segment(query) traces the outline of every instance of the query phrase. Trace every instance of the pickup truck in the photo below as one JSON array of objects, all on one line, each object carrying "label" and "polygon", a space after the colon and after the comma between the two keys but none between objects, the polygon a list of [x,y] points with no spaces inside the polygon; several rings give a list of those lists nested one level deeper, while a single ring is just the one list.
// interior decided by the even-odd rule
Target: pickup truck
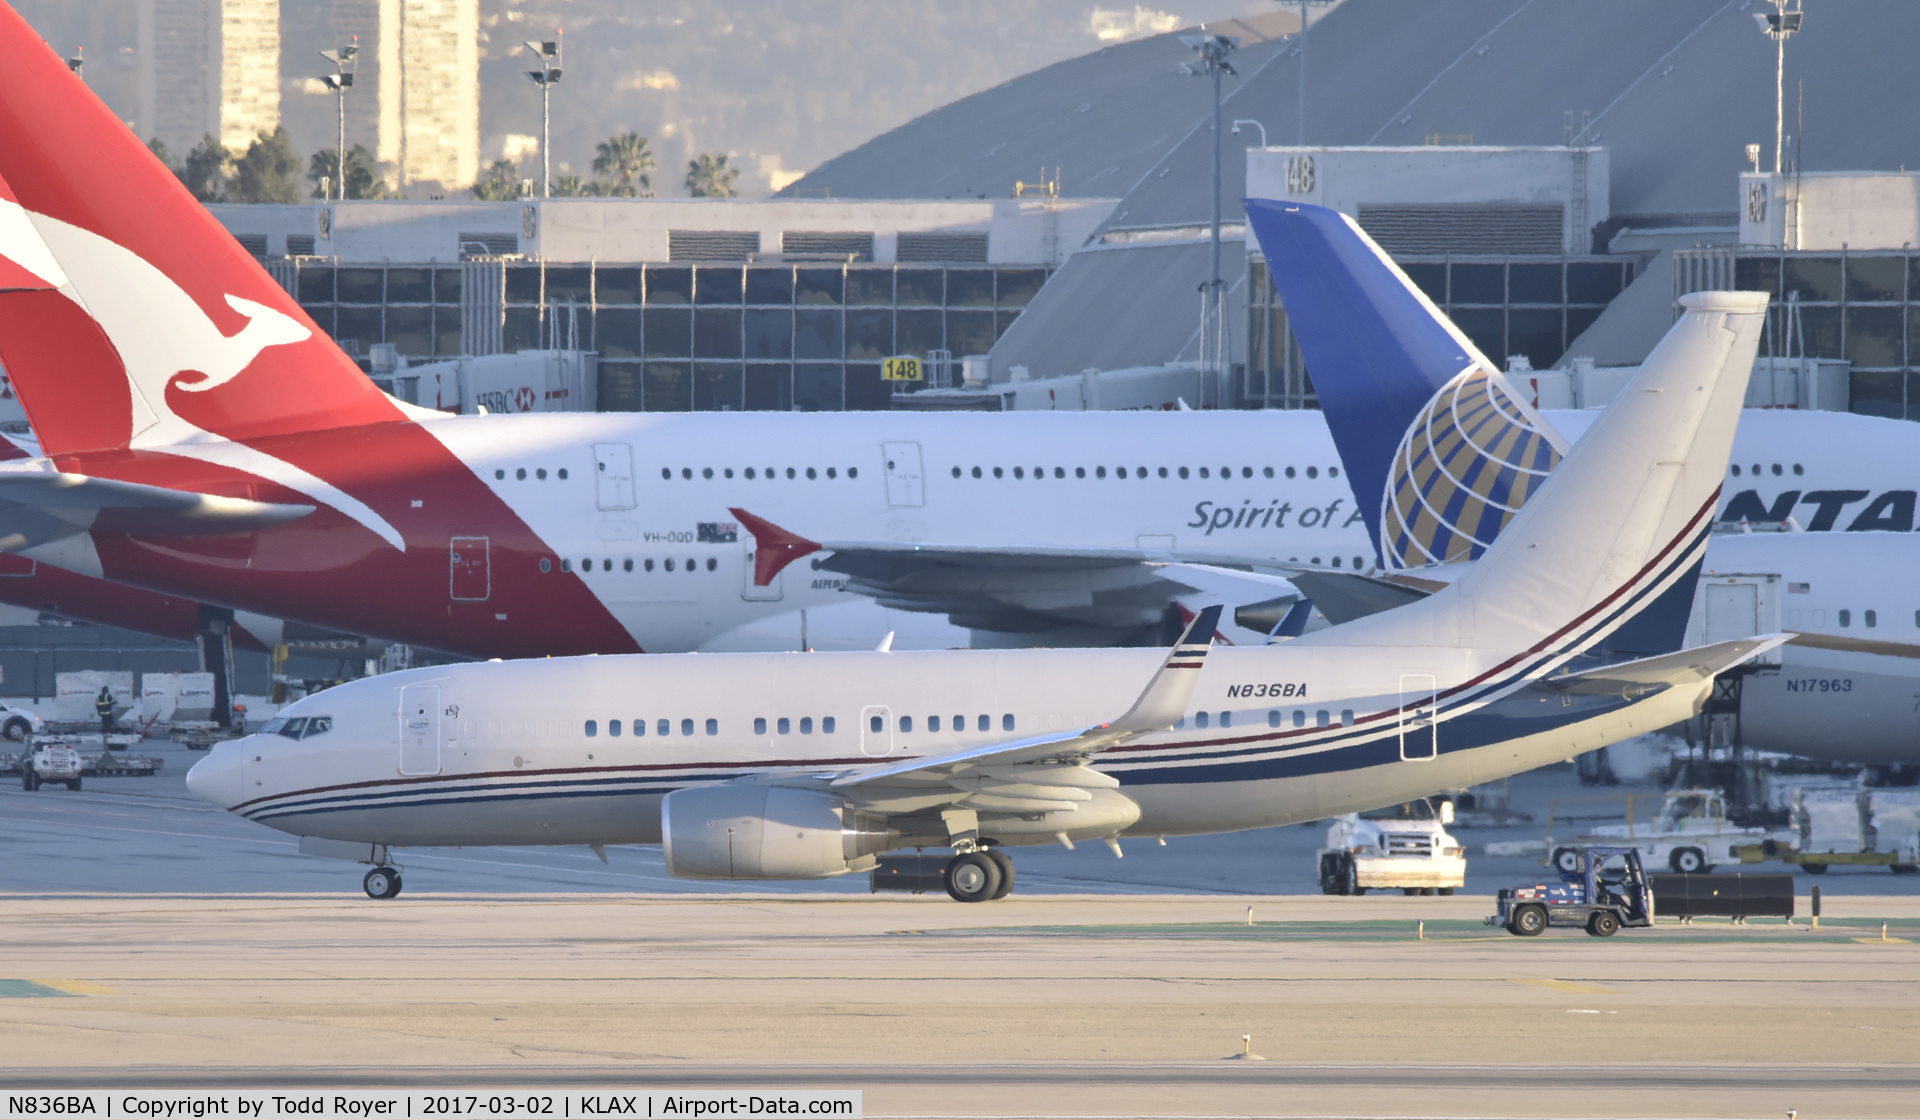
[{"label": "pickup truck", "polygon": [[1387,807],[1335,818],[1329,828],[1325,847],[1319,853],[1319,885],[1325,895],[1360,895],[1373,888],[1400,888],[1405,894],[1450,895],[1464,884],[1465,863],[1464,848],[1444,830],[1453,818],[1453,802],[1444,799],[1438,806],[1423,798]]}]

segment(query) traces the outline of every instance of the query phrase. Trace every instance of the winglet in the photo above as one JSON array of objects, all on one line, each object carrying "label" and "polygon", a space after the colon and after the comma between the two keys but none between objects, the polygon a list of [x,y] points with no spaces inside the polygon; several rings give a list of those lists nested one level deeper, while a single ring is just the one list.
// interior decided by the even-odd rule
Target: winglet
[{"label": "winglet", "polygon": [[791,562],[821,549],[820,544],[797,535],[739,508],[730,508],[730,512],[753,534],[756,543],[754,582],[756,586],[766,587]]},{"label": "winglet", "polygon": [[1157,731],[1171,728],[1185,713],[1223,610],[1219,604],[1204,608],[1197,614],[1172,649],[1161,667],[1129,710],[1105,729],[1111,732]]}]

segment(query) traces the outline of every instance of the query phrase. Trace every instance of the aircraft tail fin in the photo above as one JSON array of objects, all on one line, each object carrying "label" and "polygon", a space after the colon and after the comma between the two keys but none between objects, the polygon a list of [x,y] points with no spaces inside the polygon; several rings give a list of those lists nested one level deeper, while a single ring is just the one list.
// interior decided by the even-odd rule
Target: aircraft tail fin
[{"label": "aircraft tail fin", "polygon": [[1392,570],[1480,557],[1567,450],[1567,442],[1534,412],[1502,374],[1353,220],[1331,209],[1249,198],[1245,208],[1282,301],[1381,564]]},{"label": "aircraft tail fin", "polygon": [[397,419],[404,410],[370,382],[327,335],[12,9],[0,3],[0,358],[48,455],[169,443],[205,432],[235,438]]}]

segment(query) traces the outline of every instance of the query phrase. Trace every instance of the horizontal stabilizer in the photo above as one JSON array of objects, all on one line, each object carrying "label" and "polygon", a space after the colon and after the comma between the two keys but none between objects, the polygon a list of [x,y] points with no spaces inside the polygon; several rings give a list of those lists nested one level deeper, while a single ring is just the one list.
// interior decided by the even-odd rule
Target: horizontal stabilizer
[{"label": "horizontal stabilizer", "polygon": [[96,528],[134,535],[174,537],[214,536],[248,532],[291,521],[313,512],[315,505],[262,502],[39,469],[0,470],[0,550],[14,551]]},{"label": "horizontal stabilizer", "polygon": [[1542,680],[1540,686],[1556,692],[1578,695],[1612,695],[1628,690],[1696,683],[1730,669],[1791,640],[1792,634],[1780,633],[1727,641]]},{"label": "horizontal stabilizer", "polygon": [[1295,573],[1291,578],[1293,583],[1311,598],[1323,616],[1336,625],[1425,599],[1431,591],[1357,573],[1308,570]]}]

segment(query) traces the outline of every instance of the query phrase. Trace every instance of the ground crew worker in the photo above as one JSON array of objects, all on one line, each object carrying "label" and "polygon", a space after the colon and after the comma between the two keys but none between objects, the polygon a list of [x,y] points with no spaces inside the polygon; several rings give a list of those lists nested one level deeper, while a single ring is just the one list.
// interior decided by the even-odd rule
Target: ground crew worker
[{"label": "ground crew worker", "polygon": [[113,731],[115,726],[113,711],[115,703],[108,687],[103,686],[95,702],[96,711],[100,719],[103,736]]}]

